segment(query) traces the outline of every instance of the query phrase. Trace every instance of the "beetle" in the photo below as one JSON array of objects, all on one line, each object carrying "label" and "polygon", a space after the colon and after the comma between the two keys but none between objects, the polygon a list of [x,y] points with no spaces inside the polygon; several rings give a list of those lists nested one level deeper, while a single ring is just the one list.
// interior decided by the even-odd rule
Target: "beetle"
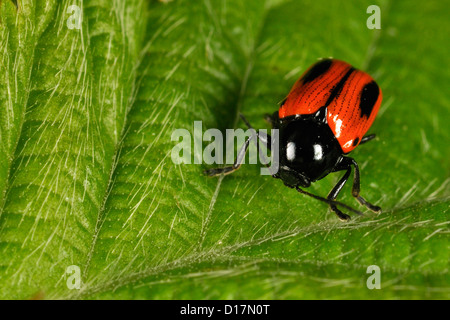
[{"label": "beetle", "polygon": [[[311,66],[294,84],[287,97],[281,104],[279,110],[270,115],[266,115],[266,119],[274,129],[279,129],[279,170],[271,176],[282,180],[286,186],[293,188],[302,193],[328,203],[332,211],[343,221],[349,220],[350,216],[342,212],[337,206],[342,206],[354,212],[359,212],[337,201],[336,198],[349,178],[353,167],[354,171],[352,194],[360,204],[377,213],[381,212],[381,208],[365,200],[360,194],[360,170],[356,161],[347,155],[358,146],[375,138],[375,134],[365,135],[371,126],[381,105],[382,91],[370,75],[353,67],[344,61],[329,58],[320,60]],[[346,171],[342,177],[329,193],[326,199],[302,190],[333,172]],[[252,136],[247,139],[239,152],[233,166],[206,170],[205,174],[212,176],[231,173],[241,167]],[[270,149],[270,136],[262,136],[259,132],[256,137]],[[248,127],[252,128],[242,115],[241,116]]]}]

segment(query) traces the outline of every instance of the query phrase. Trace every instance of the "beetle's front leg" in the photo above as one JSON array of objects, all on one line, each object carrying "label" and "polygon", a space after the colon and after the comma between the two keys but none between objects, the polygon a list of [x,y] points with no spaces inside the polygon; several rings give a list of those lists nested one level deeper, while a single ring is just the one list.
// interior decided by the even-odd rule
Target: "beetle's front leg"
[{"label": "beetle's front leg", "polygon": [[[346,170],[346,172],[344,175],[330,192],[327,197],[328,200],[335,200],[350,176],[351,170],[351,166],[346,165],[348,166],[344,169],[341,170]],[[350,216],[344,213],[338,209],[336,205],[330,204],[330,207],[333,212],[337,215],[339,219],[343,221],[347,221],[350,220]],[[335,170],[339,172],[339,169]]]},{"label": "beetle's front leg", "polygon": [[370,210],[376,213],[380,213],[382,209],[378,206],[376,206],[370,203],[360,196],[360,172],[359,167],[356,161],[352,158],[345,158],[352,162],[351,163],[355,169],[354,173],[354,177],[352,189],[352,195],[357,199],[359,203],[365,206]]}]

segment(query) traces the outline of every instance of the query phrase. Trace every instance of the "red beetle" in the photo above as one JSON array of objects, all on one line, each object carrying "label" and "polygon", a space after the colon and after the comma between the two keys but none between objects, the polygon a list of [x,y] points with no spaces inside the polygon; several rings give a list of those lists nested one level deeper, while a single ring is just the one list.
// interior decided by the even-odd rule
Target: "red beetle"
[{"label": "red beetle", "polygon": [[[345,156],[359,145],[373,139],[375,134],[364,136],[372,124],[380,107],[382,99],[381,90],[371,76],[364,72],[356,69],[345,62],[333,59],[322,59],[309,68],[294,85],[286,99],[282,103],[278,111],[266,118],[274,128],[279,129],[279,171],[272,176],[282,180],[284,184],[299,191],[329,204],[331,208],[341,220],[349,220],[349,216],[338,209],[337,204],[354,212],[358,212],[335,200],[341,190],[351,174],[352,166],[355,170],[352,191],[352,195],[363,205],[375,212],[380,212],[381,208],[370,203],[360,196],[360,171],[357,163],[353,158]],[[322,179],[330,173],[338,171],[347,171],[328,195],[327,199],[305,192],[300,187],[309,187],[312,182]],[[239,168],[242,163],[251,138],[251,136],[243,146],[233,166],[207,170],[205,174],[212,176],[231,173]],[[256,134],[260,141],[270,148],[270,138]],[[242,117],[246,124],[251,128],[250,124]]]}]

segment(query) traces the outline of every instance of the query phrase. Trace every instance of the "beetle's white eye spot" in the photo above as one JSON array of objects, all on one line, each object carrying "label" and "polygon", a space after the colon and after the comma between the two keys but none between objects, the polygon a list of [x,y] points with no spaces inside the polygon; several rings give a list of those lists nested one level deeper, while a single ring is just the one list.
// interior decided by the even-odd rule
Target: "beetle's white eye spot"
[{"label": "beetle's white eye spot", "polygon": [[313,144],[314,152],[314,160],[322,160],[323,156],[323,150],[321,146],[322,145],[315,144],[314,146]]},{"label": "beetle's white eye spot", "polygon": [[293,142],[289,142],[287,145],[286,152],[286,156],[287,160],[291,161],[295,159],[295,143]]}]

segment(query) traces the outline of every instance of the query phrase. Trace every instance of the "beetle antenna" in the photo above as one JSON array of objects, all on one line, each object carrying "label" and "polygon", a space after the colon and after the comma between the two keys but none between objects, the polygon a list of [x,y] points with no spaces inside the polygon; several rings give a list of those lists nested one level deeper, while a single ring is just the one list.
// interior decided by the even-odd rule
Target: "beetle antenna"
[{"label": "beetle antenna", "polygon": [[363,213],[357,210],[356,210],[349,206],[345,204],[338,201],[332,200],[327,199],[313,194],[306,191],[298,187],[296,187],[296,190],[300,193],[304,194],[311,197],[323,202],[327,203],[331,205],[335,205],[340,206],[354,213],[359,215],[363,215]]},{"label": "beetle antenna", "polygon": [[239,113],[240,118],[241,118],[249,129],[253,129],[253,128],[247,120],[242,113]]}]

